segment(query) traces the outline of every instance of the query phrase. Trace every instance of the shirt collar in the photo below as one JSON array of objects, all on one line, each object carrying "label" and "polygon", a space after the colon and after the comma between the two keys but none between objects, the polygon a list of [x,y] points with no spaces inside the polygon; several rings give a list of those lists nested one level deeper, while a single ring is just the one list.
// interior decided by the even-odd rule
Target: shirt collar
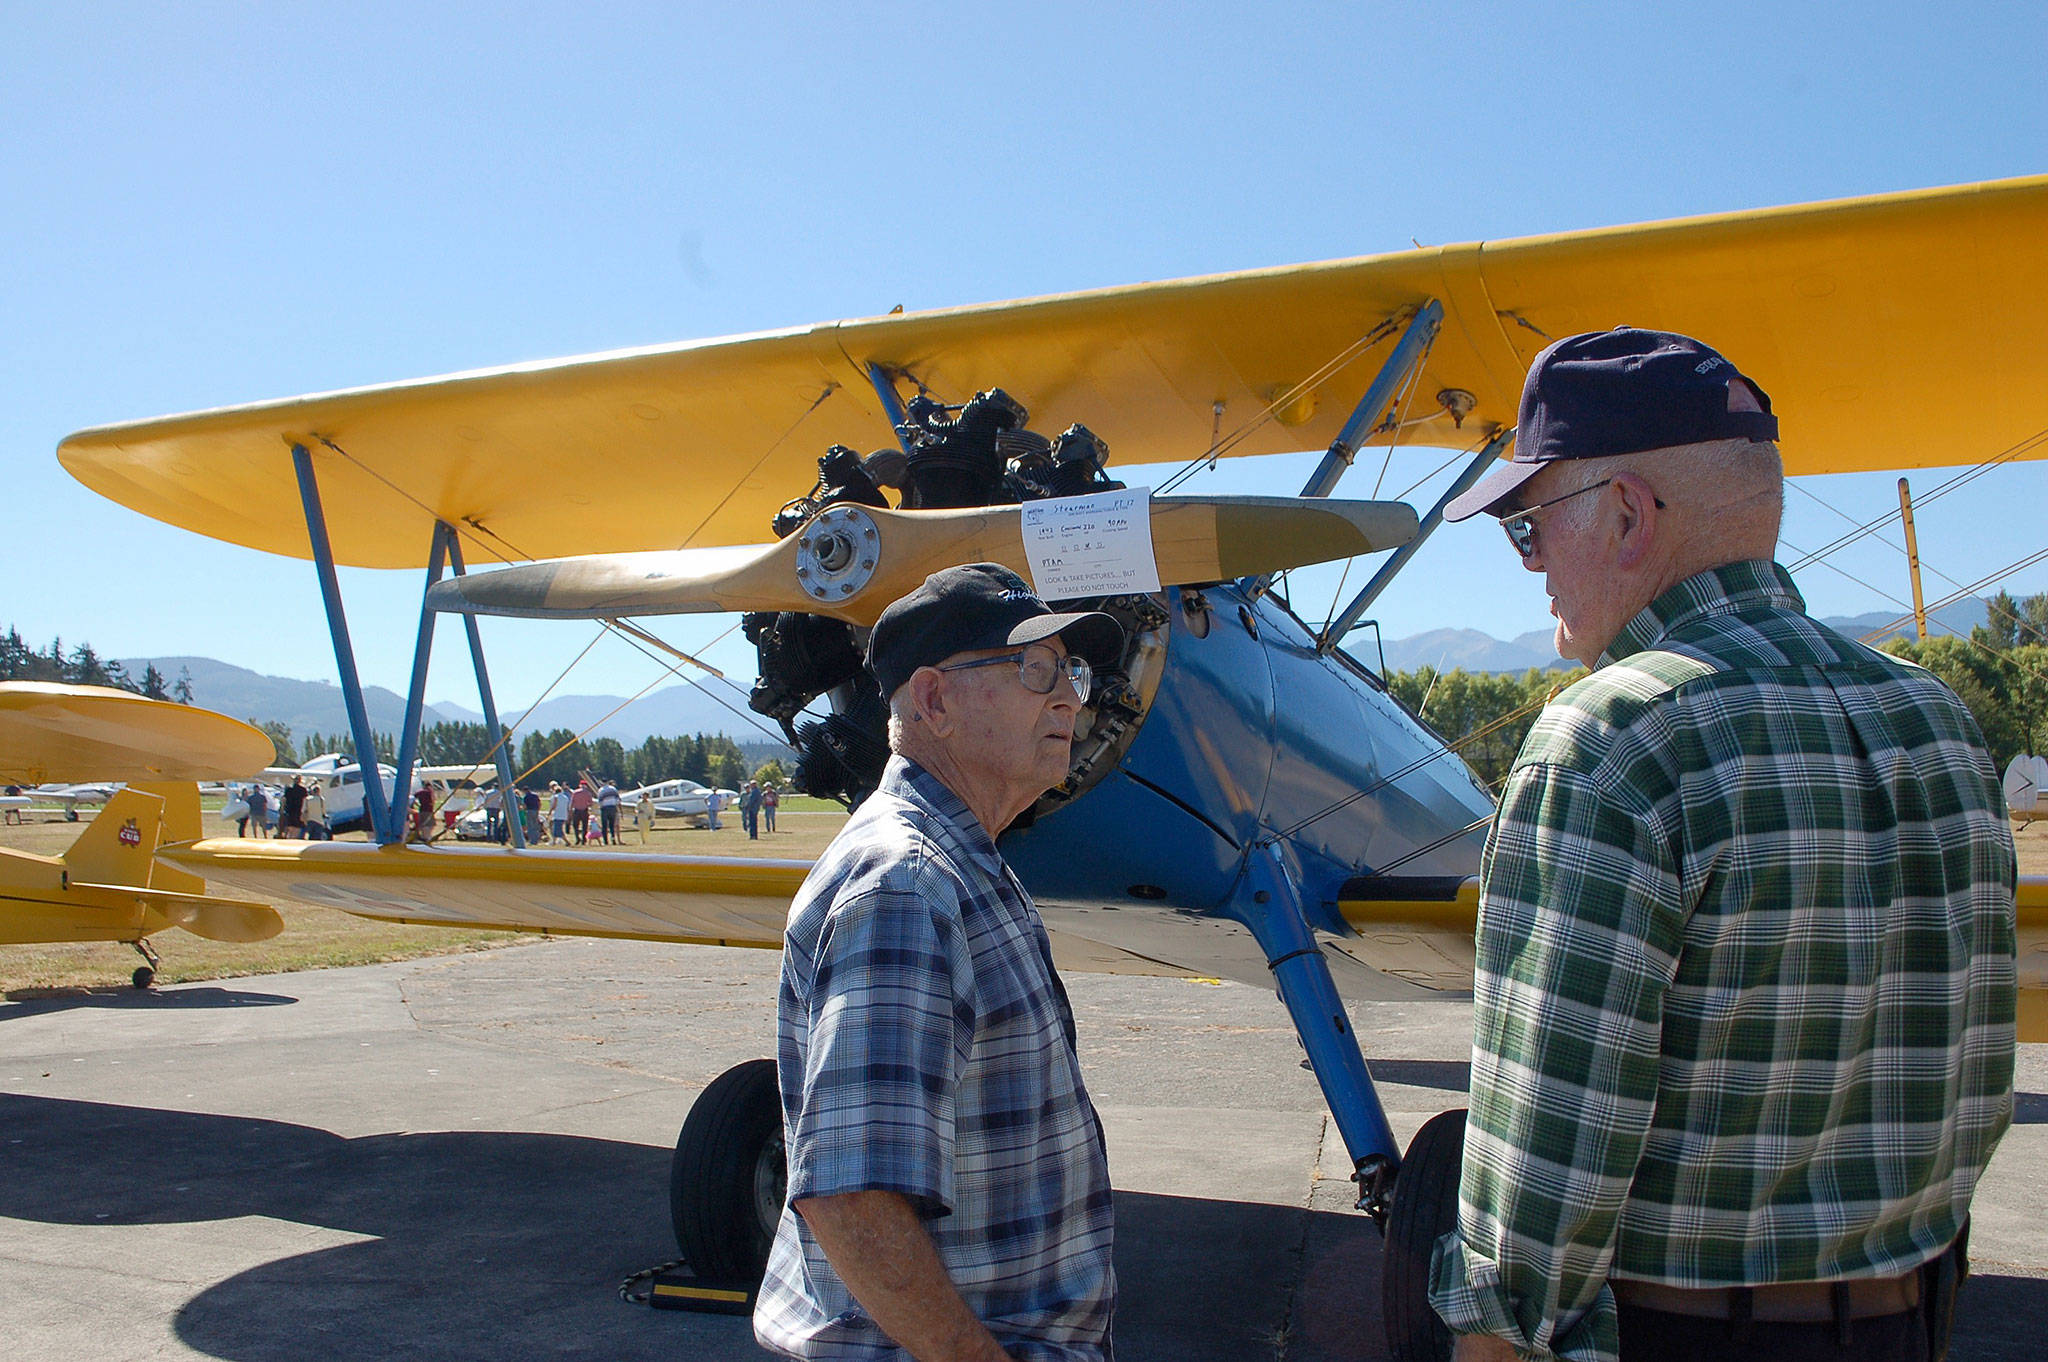
[{"label": "shirt collar", "polygon": [[990,873],[999,873],[1003,863],[994,842],[964,801],[939,779],[913,760],[899,754],[891,754],[878,790],[919,806],[949,826],[957,835],[962,847],[977,859],[986,862]]},{"label": "shirt collar", "polygon": [[1707,616],[1733,614],[1760,606],[1804,613],[1805,603],[1789,575],[1777,562],[1751,559],[1702,571],[1667,589],[1626,624],[1598,661],[1603,666],[1654,646],[1683,627]]}]

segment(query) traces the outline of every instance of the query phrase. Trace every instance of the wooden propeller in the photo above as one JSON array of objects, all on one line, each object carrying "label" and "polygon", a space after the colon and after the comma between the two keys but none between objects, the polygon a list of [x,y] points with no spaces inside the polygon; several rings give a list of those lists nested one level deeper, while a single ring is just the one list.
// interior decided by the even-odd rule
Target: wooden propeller
[{"label": "wooden propeller", "polygon": [[[827,509],[795,533],[774,544],[603,555],[551,560],[446,580],[433,587],[427,600],[434,610],[542,618],[596,618],[729,611],[799,611],[869,626],[883,609],[943,566],[978,561],[999,562],[1030,578],[1019,505],[904,512],[842,503]],[[1405,503],[1246,496],[1159,498],[1150,502],[1152,542],[1161,583],[1178,585],[1228,580],[1398,547],[1417,533],[1417,514]]]}]

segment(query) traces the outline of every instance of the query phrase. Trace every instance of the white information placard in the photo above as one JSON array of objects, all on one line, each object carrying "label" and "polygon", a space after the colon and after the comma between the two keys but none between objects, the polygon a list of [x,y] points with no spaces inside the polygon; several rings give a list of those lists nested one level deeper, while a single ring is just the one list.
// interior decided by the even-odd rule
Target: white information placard
[{"label": "white information placard", "polygon": [[1149,488],[1129,488],[1064,498],[1053,498],[1026,502],[1021,506],[1024,548],[1034,586],[1040,596],[1049,601],[1112,595],[1156,592],[1161,587],[1150,533]]}]

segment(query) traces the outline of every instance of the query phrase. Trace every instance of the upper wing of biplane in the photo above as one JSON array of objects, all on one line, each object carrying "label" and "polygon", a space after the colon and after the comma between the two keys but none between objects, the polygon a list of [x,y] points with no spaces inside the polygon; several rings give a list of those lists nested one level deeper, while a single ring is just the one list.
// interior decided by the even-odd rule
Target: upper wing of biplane
[{"label": "upper wing of biplane", "polygon": [[956,398],[999,384],[1023,397],[1044,429],[1082,421],[1111,442],[1118,464],[1187,460],[1209,451],[1216,431],[1241,433],[1230,455],[1323,447],[1335,436],[1373,351],[1364,341],[1432,298],[1445,312],[1401,440],[1461,448],[1512,422],[1524,368],[1546,339],[1623,323],[1697,333],[1734,356],[1774,397],[1789,472],[1807,473],[1981,462],[2048,427],[2048,352],[2033,312],[2048,286],[2048,176],[2036,178],[1379,256],[846,322],[458,374],[79,431],[61,444],[62,463],[93,490],[168,523],[269,552],[308,557],[289,445],[300,441],[317,456],[335,558],[346,565],[397,567],[424,564],[434,519],[479,532],[508,560],[761,542],[772,513],[813,478],[816,455],[833,442],[869,449],[892,439],[873,374]]}]

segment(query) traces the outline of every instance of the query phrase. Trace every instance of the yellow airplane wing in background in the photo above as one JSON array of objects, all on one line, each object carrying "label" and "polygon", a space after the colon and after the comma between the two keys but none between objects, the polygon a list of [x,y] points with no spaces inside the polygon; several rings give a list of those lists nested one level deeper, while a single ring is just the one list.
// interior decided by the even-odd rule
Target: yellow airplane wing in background
[{"label": "yellow airplane wing in background", "polygon": [[[1983,462],[2048,427],[2048,348],[2035,313],[2048,285],[2048,176],[1390,255],[877,318],[493,369],[84,430],[62,441],[60,460],[85,485],[140,512],[200,534],[287,556],[310,556],[288,444],[302,440],[316,455],[336,561],[375,568],[424,564],[433,519],[482,528],[508,559],[763,542],[773,511],[814,480],[816,456],[835,441],[866,450],[894,441],[867,367],[880,365],[955,401],[997,384],[1022,398],[1043,430],[1082,421],[1110,442],[1117,465],[1188,460],[1208,450],[1219,401],[1222,432],[1251,427],[1231,455],[1319,448],[1333,440],[1372,363],[1358,340],[1433,297],[1447,316],[1418,383],[1405,443],[1468,448],[1513,421],[1523,372],[1545,339],[1620,324],[1688,331],[1724,350],[1773,396],[1789,473],[1804,474]],[[1477,404],[1459,425],[1431,399],[1442,389],[1464,389]],[[1259,421],[1268,405],[1321,374],[1321,384]]]},{"label": "yellow airplane wing in background", "polygon": [[[21,782],[102,780],[131,782],[118,791],[61,857],[0,847],[0,943],[105,941],[136,942],[175,926],[214,940],[249,943],[276,935],[283,927],[275,908],[209,895],[202,879],[156,860],[161,842],[195,838],[202,828],[197,781],[248,777],[275,759],[273,743],[262,731],[221,714],[108,688],[29,682],[0,682],[0,781]],[[137,944],[151,964],[138,974],[138,983],[153,975],[154,954]]]},{"label": "yellow airplane wing in background", "polygon": [[237,779],[255,775],[276,759],[272,740],[256,727],[205,709],[148,698],[118,689],[50,683],[0,681],[0,781],[23,784],[72,781],[180,782]]}]

